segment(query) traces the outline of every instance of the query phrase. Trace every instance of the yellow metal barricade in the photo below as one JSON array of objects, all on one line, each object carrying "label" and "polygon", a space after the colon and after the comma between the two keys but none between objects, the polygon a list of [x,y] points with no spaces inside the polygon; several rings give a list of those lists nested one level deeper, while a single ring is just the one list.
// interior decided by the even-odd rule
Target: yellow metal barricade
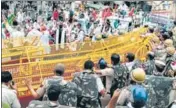
[{"label": "yellow metal barricade", "polygon": [[[38,88],[43,79],[46,77],[52,76],[54,74],[53,71],[54,66],[58,63],[62,63],[65,65],[66,69],[64,76],[65,80],[71,80],[72,78],[72,74],[82,69],[83,65],[86,60],[90,59],[97,63],[100,58],[103,57],[109,64],[110,62],[110,57],[112,53],[116,53],[120,54],[122,63],[124,61],[125,53],[130,52],[134,53],[137,56],[135,57],[141,60],[145,60],[146,52],[150,50],[151,48],[150,43],[150,39],[149,37],[143,38],[140,37],[140,33],[132,32],[133,33],[128,33],[125,35],[117,37],[112,37],[108,39],[103,41],[82,43],[78,44],[78,51],[68,51],[68,49],[63,49],[61,53],[60,54],[60,50],[56,53],[47,55],[40,53],[39,48],[41,52],[44,50],[43,47],[25,47],[23,52],[22,53],[23,56],[20,58],[21,62],[24,58],[29,60],[25,63],[9,64],[2,65],[2,70],[4,70],[12,72],[13,76],[14,79],[17,84],[20,96],[24,96],[29,95],[27,88],[24,83],[25,78],[31,78],[33,83],[34,88]],[[19,50],[20,49],[22,50],[23,47],[19,47],[17,52],[19,56],[21,54]],[[5,51],[9,51],[13,49],[11,49],[2,49]],[[29,61],[31,60],[36,60],[34,61]],[[53,47],[55,46],[51,46],[51,48]],[[5,55],[2,57],[6,57]],[[10,55],[9,53],[8,58]],[[15,51],[15,54],[17,55]]]}]

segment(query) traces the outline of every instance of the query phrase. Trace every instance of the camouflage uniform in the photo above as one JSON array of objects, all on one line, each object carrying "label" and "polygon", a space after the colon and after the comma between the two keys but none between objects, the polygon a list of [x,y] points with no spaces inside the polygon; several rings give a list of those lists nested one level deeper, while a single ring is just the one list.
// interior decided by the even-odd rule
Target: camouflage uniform
[{"label": "camouflage uniform", "polygon": [[173,71],[171,67],[171,63],[176,60],[174,56],[167,56],[166,59],[166,66],[164,72],[165,77],[166,76],[170,76],[170,71]]},{"label": "camouflage uniform", "polygon": [[153,73],[156,69],[155,68],[155,64],[154,60],[148,60],[144,63],[144,67],[143,67],[145,72],[146,72],[147,75],[153,75]]},{"label": "camouflage uniform", "polygon": [[172,88],[172,84],[173,80],[176,80],[176,78],[172,78],[159,76],[155,76],[151,75],[153,76],[147,76],[145,83],[146,84],[146,88],[149,94],[149,97],[147,103],[147,108],[166,108],[169,103],[169,94]]},{"label": "camouflage uniform", "polygon": [[[148,93],[148,99],[146,104],[146,108],[167,108],[167,107],[169,104],[170,93],[173,88],[172,87],[172,83],[176,78],[172,78],[159,76],[147,75],[146,77],[146,81],[144,83],[145,85],[144,86],[146,89]],[[129,90],[130,86],[128,86],[128,88],[122,90],[120,95],[118,99],[117,103],[121,105],[126,105],[126,102],[133,102],[133,97],[131,97],[131,94]]]},{"label": "camouflage uniform", "polygon": [[61,93],[59,96],[59,103],[62,105],[73,106],[77,106],[77,90],[78,92],[77,85],[76,84],[72,82],[68,82],[68,83],[62,86]]},{"label": "camouflage uniform", "polygon": [[141,62],[140,60],[134,60],[134,65],[132,66],[132,70],[136,69],[137,68],[141,68],[142,67]]},{"label": "camouflage uniform", "polygon": [[116,64],[118,65],[113,66],[114,72],[114,80],[112,82],[112,86],[110,92],[111,90],[111,95],[112,95],[114,91],[118,88],[122,88],[127,85],[126,84],[126,83],[128,79],[127,78],[127,77],[129,73],[127,72],[129,72],[126,66],[120,64]]},{"label": "camouflage uniform", "polygon": [[87,72],[81,72],[77,74],[75,74],[75,78],[74,76],[73,81],[74,82],[78,85],[78,106],[76,107],[81,108],[100,108],[100,104],[98,98],[99,93],[98,88],[98,86],[96,82],[97,82],[96,79],[97,78],[96,75],[90,72],[89,73]]},{"label": "camouflage uniform", "polygon": [[41,96],[43,96],[43,100],[45,101],[48,100],[47,93],[47,91],[50,86],[50,85],[57,84],[58,87],[59,85],[62,89],[61,90],[61,94],[60,92],[59,98],[58,100],[61,105],[74,106],[78,105],[77,104],[77,87],[75,83],[71,82],[67,82],[62,78],[64,77],[58,76],[54,76],[50,78],[44,80],[42,87],[37,90],[37,93]]},{"label": "camouflage uniform", "polygon": [[172,30],[173,34],[173,42],[175,49],[176,47],[176,27]]},{"label": "camouflage uniform", "polygon": [[59,103],[53,103],[49,101],[42,101],[34,100],[30,102],[27,108],[75,108],[77,107],[72,107],[60,105]]}]

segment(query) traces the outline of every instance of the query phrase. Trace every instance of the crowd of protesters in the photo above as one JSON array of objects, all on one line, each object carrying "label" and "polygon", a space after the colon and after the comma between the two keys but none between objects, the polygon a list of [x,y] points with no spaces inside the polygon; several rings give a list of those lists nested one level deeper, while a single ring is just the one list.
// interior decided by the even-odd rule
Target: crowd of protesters
[{"label": "crowd of protesters", "polygon": [[[54,5],[50,3],[41,5],[42,4],[37,4],[39,5],[38,9],[35,4],[30,4],[27,2],[23,3],[14,1],[6,3],[9,9],[2,9],[2,39],[10,39],[13,47],[21,46],[26,45],[41,45],[46,46],[52,44],[61,44],[73,42],[83,42],[86,38],[92,41],[96,41],[103,37],[106,38],[111,35],[115,35],[116,36],[129,31],[133,29],[135,25],[142,25],[143,21],[144,21],[145,15],[142,10],[138,10],[133,6],[128,7],[125,3],[119,4],[109,5],[88,3],[84,2],[77,2],[57,3]],[[91,5],[100,5],[102,8],[91,7]]]}]

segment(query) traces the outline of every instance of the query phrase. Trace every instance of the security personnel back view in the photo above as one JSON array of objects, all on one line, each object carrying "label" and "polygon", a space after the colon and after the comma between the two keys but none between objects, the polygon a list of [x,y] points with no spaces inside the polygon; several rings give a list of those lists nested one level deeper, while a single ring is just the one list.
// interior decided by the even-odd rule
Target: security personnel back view
[{"label": "security personnel back view", "polygon": [[65,69],[64,65],[62,64],[58,64],[55,66],[54,73],[56,75],[49,78],[46,78],[41,85],[40,88],[37,89],[37,91],[34,91],[30,82],[27,78],[26,80],[26,84],[31,92],[33,97],[36,99],[38,99],[42,97],[44,98],[41,100],[45,101],[48,100],[47,92],[50,86],[52,85],[61,86],[61,92],[59,96],[58,100],[61,105],[71,106],[76,107],[77,103],[77,87],[75,83],[73,82],[68,82],[64,80],[63,76]]},{"label": "security personnel back view", "polygon": [[74,81],[77,85],[79,89],[78,92],[78,102],[77,107],[80,108],[101,108],[101,104],[99,100],[99,92],[102,96],[103,95],[105,94],[105,90],[102,82],[100,78],[95,74],[94,74],[93,70],[94,64],[92,61],[89,60],[85,62],[84,67],[84,71],[77,73],[75,75],[73,79],[73,83]]}]

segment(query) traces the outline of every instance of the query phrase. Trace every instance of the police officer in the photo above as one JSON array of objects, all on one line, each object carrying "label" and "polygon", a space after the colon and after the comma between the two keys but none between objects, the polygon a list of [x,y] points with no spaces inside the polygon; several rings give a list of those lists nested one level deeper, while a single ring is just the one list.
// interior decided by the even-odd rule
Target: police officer
[{"label": "police officer", "polygon": [[57,85],[52,85],[48,88],[47,95],[49,100],[48,101],[44,101],[34,100],[30,102],[27,108],[75,108],[77,107],[72,107],[60,105],[58,101],[58,97],[59,97],[61,91],[61,87],[60,87]]},{"label": "police officer", "polygon": [[[131,108],[143,108],[145,106],[147,99],[147,93],[143,86],[142,85],[142,84],[145,80],[145,74],[144,70],[140,68],[138,68],[134,69],[130,74],[131,78],[131,84],[127,87],[124,88],[120,90],[116,90],[113,96],[108,105],[108,108],[115,108],[116,104],[119,106],[127,106]],[[120,92],[120,94],[116,93],[119,92]],[[110,106],[112,107],[109,107]]]},{"label": "police officer", "polygon": [[174,21],[174,27],[172,31],[173,33],[173,35],[174,47],[176,47],[176,43],[175,45],[176,41],[176,21]]},{"label": "police officer", "polygon": [[93,71],[94,65],[94,64],[91,60],[87,60],[84,64],[84,70],[81,72],[75,73],[73,80],[77,85],[79,89],[78,94],[78,103],[77,107],[80,108],[100,108],[101,106],[101,104],[99,100],[99,94],[104,96],[105,94],[105,90],[102,82],[100,78],[95,74],[94,73],[94,69]]},{"label": "police officer", "polygon": [[159,60],[155,60],[155,68],[156,68],[153,73],[153,75],[158,76],[163,76],[163,72],[166,65],[165,62]]},{"label": "police officer", "polygon": [[42,101],[43,100],[48,100],[48,97],[46,93],[47,93],[48,89],[51,85],[53,85],[57,84],[57,85],[62,87],[60,96],[59,97],[59,103],[63,105],[72,106],[76,106],[77,104],[77,99],[76,95],[77,96],[76,92],[77,88],[76,84],[72,82],[69,82],[65,81],[63,76],[64,74],[65,68],[63,64],[57,64],[55,67],[54,72],[54,76],[53,76],[49,78],[44,79],[43,83],[41,84],[40,88],[37,89],[37,91],[34,90],[31,84],[31,80],[27,79],[26,80],[26,84],[32,95],[35,99],[38,99],[43,97]]},{"label": "police officer", "polygon": [[167,56],[166,49],[168,47],[173,47],[173,41],[170,39],[166,39],[163,44],[164,44],[164,46],[156,49],[155,51],[156,59],[156,60],[160,60],[164,62],[165,62],[166,56]]},{"label": "police officer", "polygon": [[152,75],[155,70],[155,63],[154,59],[155,57],[153,52],[148,52],[147,55],[147,60],[144,64],[144,69],[147,75]]},{"label": "police officer", "polygon": [[172,69],[171,64],[172,62],[176,60],[175,55],[174,57],[175,52],[175,48],[173,47],[167,47],[166,50],[167,54],[166,58],[165,62],[166,60],[166,66],[164,70],[164,75],[166,76],[170,76],[170,77],[174,75],[171,75],[175,73],[176,72]]}]

